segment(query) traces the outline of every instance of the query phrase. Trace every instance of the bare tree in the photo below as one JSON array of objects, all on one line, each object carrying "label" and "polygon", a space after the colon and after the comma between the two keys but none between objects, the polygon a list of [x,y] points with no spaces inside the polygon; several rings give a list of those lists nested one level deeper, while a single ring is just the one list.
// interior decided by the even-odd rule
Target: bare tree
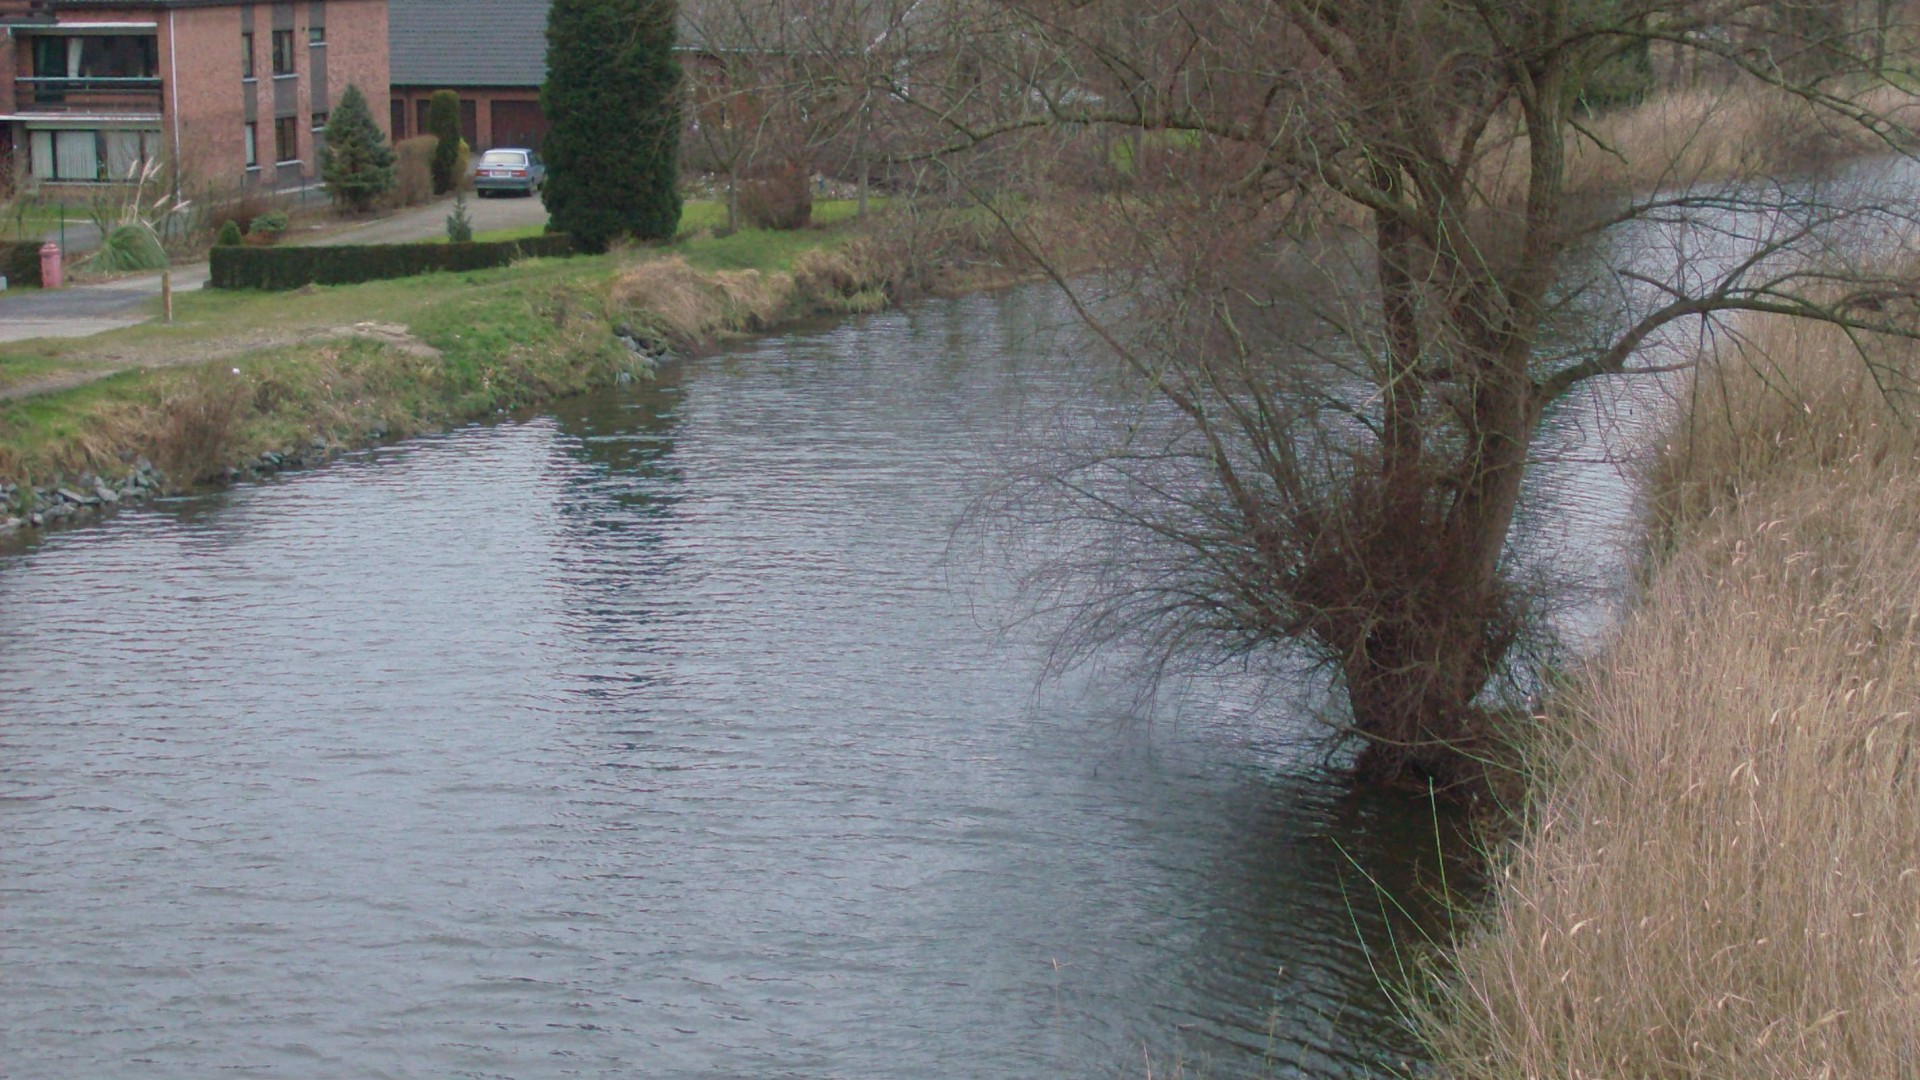
[{"label": "bare tree", "polygon": [[[775,166],[807,172],[818,166],[855,179],[864,213],[871,157],[886,149],[890,108],[908,114],[890,93],[914,48],[914,33],[927,0],[699,0],[682,5],[690,46],[698,52],[689,82],[697,145],[707,163],[728,178],[729,228],[737,224],[739,179]],[[909,114],[924,125],[920,112]]]},{"label": "bare tree", "polygon": [[[1903,276],[1852,265],[1865,246],[1910,224],[1909,197],[1800,179],[1729,182],[1706,174],[1681,139],[1616,143],[1581,101],[1585,82],[1623,52],[1657,43],[1661,55],[1697,55],[1796,122],[1770,133],[1782,140],[1801,130],[1900,150],[1908,138],[1876,96],[1875,32],[1838,32],[1829,18],[1782,18],[1780,3],[1739,0],[1172,0],[980,0],[947,6],[945,53],[965,52],[988,70],[963,80],[957,64],[891,89],[944,135],[920,153],[954,155],[1016,133],[1095,125],[1139,133],[1167,156],[1158,187],[1103,204],[1123,262],[1145,268],[1116,297],[1122,317],[1074,291],[1091,324],[1151,398],[1120,443],[1104,445],[1022,489],[1041,514],[1067,506],[1108,525],[1078,550],[1068,645],[1143,642],[1165,663],[1182,656],[1269,655],[1302,646],[1332,669],[1347,698],[1363,781],[1435,780],[1463,791],[1477,787],[1502,717],[1488,697],[1530,614],[1510,541],[1543,418],[1567,398],[1605,380],[1653,376],[1689,362],[1687,354],[1651,347],[1677,331],[1712,332],[1736,312],[1766,312],[1836,323],[1865,344],[1876,334],[1908,334],[1914,288]],[[1672,248],[1651,264],[1626,237]],[[1818,36],[1796,51],[1781,44],[1799,30]]]}]

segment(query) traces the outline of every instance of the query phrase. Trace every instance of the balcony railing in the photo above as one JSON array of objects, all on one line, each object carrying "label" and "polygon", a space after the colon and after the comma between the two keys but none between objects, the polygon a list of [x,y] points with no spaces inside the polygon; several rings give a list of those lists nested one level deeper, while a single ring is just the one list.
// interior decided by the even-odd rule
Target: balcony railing
[{"label": "balcony railing", "polygon": [[158,115],[162,109],[162,80],[158,78],[108,77],[18,77],[15,81],[15,108],[22,113],[105,115]]}]

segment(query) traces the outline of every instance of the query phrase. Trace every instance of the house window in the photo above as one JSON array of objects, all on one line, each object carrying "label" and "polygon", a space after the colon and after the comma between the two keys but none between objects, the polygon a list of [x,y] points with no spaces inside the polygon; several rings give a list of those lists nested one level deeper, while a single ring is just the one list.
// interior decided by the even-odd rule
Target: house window
[{"label": "house window", "polygon": [[293,32],[289,30],[274,30],[272,34],[272,69],[275,76],[288,76],[295,74],[294,59]]},{"label": "house window", "polygon": [[324,26],[311,26],[308,31],[309,46],[322,46],[326,44],[326,36]]},{"label": "house window", "polygon": [[44,78],[130,78],[149,79],[158,77],[157,37],[138,35],[88,35],[71,37],[36,35],[32,46],[33,75]]},{"label": "house window", "polygon": [[242,69],[243,79],[252,79],[256,77],[254,62],[254,35],[250,32],[242,32],[241,41],[243,53],[242,58]]},{"label": "house window", "polygon": [[312,113],[311,124],[312,131],[323,131],[327,126],[329,119],[329,113],[324,111],[317,111]]},{"label": "house window", "polygon": [[245,160],[248,169],[258,168],[258,163],[256,124],[252,123],[244,124]]},{"label": "house window", "polygon": [[158,131],[93,129],[89,130],[35,130],[29,134],[30,172],[38,180],[80,182],[121,181],[131,178],[161,150]]},{"label": "house window", "polygon": [[275,120],[275,139],[276,161],[281,164],[298,161],[297,122],[295,117],[283,117]]}]

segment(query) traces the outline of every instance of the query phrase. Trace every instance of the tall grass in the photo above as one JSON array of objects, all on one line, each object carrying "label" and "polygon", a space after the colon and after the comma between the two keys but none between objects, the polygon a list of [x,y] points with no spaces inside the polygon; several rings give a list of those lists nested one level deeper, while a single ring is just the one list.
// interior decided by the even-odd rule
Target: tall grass
[{"label": "tall grass", "polygon": [[[1613,109],[1582,121],[1581,131],[1568,135],[1566,154],[1567,174],[1575,192],[1596,195],[1654,191],[1801,173],[1823,164],[1891,150],[1884,141],[1862,126],[1773,87],[1743,86],[1731,89],[1680,89],[1660,93],[1635,106]],[[1478,179],[1489,200],[1497,205],[1517,202],[1527,192],[1528,142],[1515,118],[1513,135],[1490,150],[1479,166]],[[1855,96],[1855,107],[1909,129],[1920,126],[1920,97],[1889,87],[1879,87]]]},{"label": "tall grass", "polygon": [[[1765,319],[1700,375],[1691,406],[1649,481],[1665,551],[1633,616],[1549,717],[1524,836],[1501,869],[1487,925],[1459,947],[1451,980],[1429,1006],[1426,1032],[1444,1073],[1459,1078],[1586,1077],[1911,1077],[1920,1074],[1920,435],[1910,397],[1886,394],[1837,333]],[[1880,380],[1913,374],[1913,350],[1895,350]]]}]

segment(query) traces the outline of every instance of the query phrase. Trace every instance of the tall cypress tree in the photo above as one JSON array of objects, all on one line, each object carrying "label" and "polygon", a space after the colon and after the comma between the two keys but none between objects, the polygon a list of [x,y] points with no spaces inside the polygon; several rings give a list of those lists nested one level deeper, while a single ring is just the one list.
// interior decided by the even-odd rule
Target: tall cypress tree
[{"label": "tall cypress tree", "polygon": [[553,0],[548,23],[548,75],[540,98],[551,127],[542,146],[548,170],[543,191],[552,229],[570,233],[589,250],[602,250],[621,235],[646,240],[670,240],[677,230],[682,207],[677,187],[681,71],[673,52],[677,15],[675,0]]},{"label": "tall cypress tree", "polygon": [[438,138],[430,164],[431,177],[434,194],[443,194],[454,189],[459,179],[455,174],[458,168],[462,136],[458,94],[451,90],[438,90],[430,96],[426,123],[427,131]]}]

